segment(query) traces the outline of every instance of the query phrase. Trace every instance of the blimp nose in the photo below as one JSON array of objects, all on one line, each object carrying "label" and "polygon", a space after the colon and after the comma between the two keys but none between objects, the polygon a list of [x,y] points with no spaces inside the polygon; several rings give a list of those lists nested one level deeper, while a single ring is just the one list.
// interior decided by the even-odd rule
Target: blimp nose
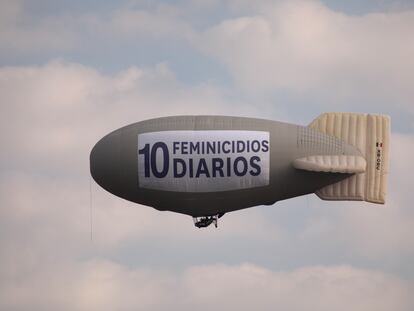
[{"label": "blimp nose", "polygon": [[112,135],[108,135],[103,138],[95,145],[91,151],[90,156],[90,171],[93,178],[97,183],[105,189],[109,191],[114,190],[119,183],[120,167],[119,169],[120,157],[120,143],[116,136]]}]

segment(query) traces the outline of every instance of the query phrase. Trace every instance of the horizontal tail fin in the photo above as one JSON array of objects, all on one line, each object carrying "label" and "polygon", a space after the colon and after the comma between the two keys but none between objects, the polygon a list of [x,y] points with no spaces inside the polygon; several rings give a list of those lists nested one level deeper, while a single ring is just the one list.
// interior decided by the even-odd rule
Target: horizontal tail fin
[{"label": "horizontal tail fin", "polygon": [[300,158],[293,161],[293,165],[295,168],[310,171],[320,172],[343,173],[351,174],[354,173],[361,173],[365,172],[366,166],[366,162],[364,158],[360,156],[346,155],[317,155],[315,156],[309,156],[304,158]]},{"label": "horizontal tail fin", "polygon": [[345,141],[349,144],[357,147],[361,152],[366,161],[366,165],[365,172],[359,173],[339,182],[325,187],[315,192],[321,199],[328,200],[362,200],[370,202],[384,204],[386,195],[389,159],[390,125],[390,117],[383,115],[357,114],[355,113],[324,113],[312,122],[309,126],[322,132]]}]

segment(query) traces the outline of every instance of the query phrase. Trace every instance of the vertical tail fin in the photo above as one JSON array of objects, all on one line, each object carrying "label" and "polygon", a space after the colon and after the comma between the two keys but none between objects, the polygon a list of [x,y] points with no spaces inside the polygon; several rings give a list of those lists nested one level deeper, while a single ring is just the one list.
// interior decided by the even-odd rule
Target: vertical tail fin
[{"label": "vertical tail fin", "polygon": [[329,135],[334,136],[346,142],[359,148],[367,163],[366,170],[364,173],[357,174],[332,185],[327,186],[317,191],[317,195],[322,199],[327,200],[362,200],[374,203],[385,203],[389,162],[390,124],[390,117],[382,115],[358,114],[354,113],[323,113],[308,126]]}]

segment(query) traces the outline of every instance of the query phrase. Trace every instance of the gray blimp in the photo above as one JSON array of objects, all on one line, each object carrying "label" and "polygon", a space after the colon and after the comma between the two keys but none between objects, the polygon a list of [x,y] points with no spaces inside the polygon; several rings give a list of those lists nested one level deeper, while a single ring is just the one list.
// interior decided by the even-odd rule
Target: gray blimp
[{"label": "gray blimp", "polygon": [[173,116],[142,121],[120,128],[102,138],[93,148],[90,155],[90,169],[93,179],[102,187],[116,196],[163,211],[167,210],[192,216],[197,227],[205,227],[213,223],[217,226],[217,219],[229,212],[260,205],[271,205],[278,201],[315,192],[322,200],[358,200],[381,204],[385,203],[389,159],[390,121],[389,116],[351,113],[324,113],[307,126],[303,126],[262,119],[222,116]]}]

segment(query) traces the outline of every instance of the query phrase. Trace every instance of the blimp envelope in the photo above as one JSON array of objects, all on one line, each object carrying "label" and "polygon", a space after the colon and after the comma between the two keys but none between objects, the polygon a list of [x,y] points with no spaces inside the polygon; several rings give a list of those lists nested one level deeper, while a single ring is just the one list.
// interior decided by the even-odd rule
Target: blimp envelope
[{"label": "blimp envelope", "polygon": [[194,217],[221,215],[228,212],[259,205],[271,205],[278,201],[314,192],[323,200],[362,200],[375,203],[385,203],[387,181],[390,123],[389,117],[382,115],[343,113],[325,113],[317,118],[308,127],[270,120],[222,116],[174,116],[142,121],[120,128],[101,139],[91,151],[90,160],[91,173],[95,181],[109,192],[125,199],[161,210],[167,210],[190,215]]}]

